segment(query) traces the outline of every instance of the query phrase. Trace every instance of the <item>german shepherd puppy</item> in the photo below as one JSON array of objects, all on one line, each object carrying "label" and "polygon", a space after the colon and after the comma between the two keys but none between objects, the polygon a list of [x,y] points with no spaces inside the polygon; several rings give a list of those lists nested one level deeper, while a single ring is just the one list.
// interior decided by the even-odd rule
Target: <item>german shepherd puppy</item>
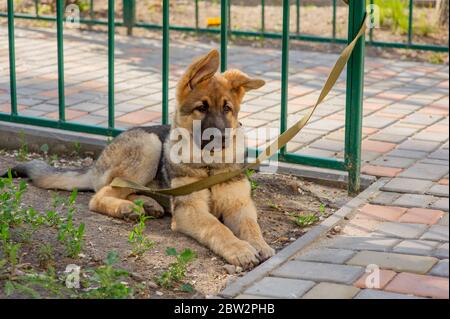
[{"label": "german shepherd puppy", "polygon": [[[126,219],[136,217],[134,212],[138,209],[133,201],[141,199],[146,214],[159,217],[164,213],[163,209],[151,198],[134,194],[130,189],[111,188],[110,184],[115,177],[121,177],[146,186],[157,181],[159,187],[175,187],[194,182],[214,174],[236,169],[243,164],[235,163],[212,164],[198,163],[174,163],[169,154],[174,142],[169,136],[172,131],[180,127],[192,133],[194,120],[200,121],[202,131],[208,128],[215,128],[222,132],[226,129],[236,129],[240,126],[238,116],[244,95],[248,91],[260,88],[266,83],[262,80],[253,79],[238,70],[230,70],[218,75],[219,54],[216,49],[191,64],[178,83],[176,92],[177,106],[172,126],[160,126],[131,129],[119,135],[105,149],[92,167],[82,170],[55,169],[40,161],[32,161],[13,168],[16,176],[29,177],[36,186],[47,189],[77,190],[92,190],[96,192],[89,204],[90,210],[113,217]],[[242,175],[229,181],[189,195],[174,198],[171,229],[194,238],[233,265],[249,268],[272,256],[275,252],[264,240],[257,222],[257,211],[251,197],[251,186],[246,176]],[[226,148],[224,139],[222,148]]]}]

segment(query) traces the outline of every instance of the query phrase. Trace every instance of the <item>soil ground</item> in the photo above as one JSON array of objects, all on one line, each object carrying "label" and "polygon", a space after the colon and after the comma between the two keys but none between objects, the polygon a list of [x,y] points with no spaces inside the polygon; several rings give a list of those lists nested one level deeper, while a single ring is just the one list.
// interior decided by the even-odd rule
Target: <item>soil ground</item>
[{"label": "soil ground", "polygon": [[[30,242],[22,244],[20,263],[39,271],[36,251],[40,243],[50,243],[54,248],[56,272],[62,273],[68,264],[75,264],[84,269],[101,265],[108,252],[116,250],[121,258],[119,266],[131,272],[133,284],[145,282],[145,290],[137,297],[146,298],[203,298],[217,294],[231,280],[245,273],[233,273],[236,269],[232,267],[231,275],[227,269],[230,265],[194,240],[170,230],[170,216],[148,221],[144,234],[157,243],[154,248],[138,258],[130,257],[131,245],[127,242],[134,223],[110,218],[90,211],[87,206],[92,193],[79,193],[77,200],[77,211],[75,215],[75,223],[86,223],[85,246],[79,259],[65,258],[63,248],[56,238],[57,230],[45,227],[36,232]],[[308,228],[299,227],[292,219],[291,214],[314,214],[319,217],[317,223],[328,216],[349,200],[345,189],[320,185],[291,176],[256,173],[251,178],[258,185],[254,191],[254,198],[259,211],[259,221],[265,238],[269,244],[278,251],[307,232]],[[186,248],[192,249],[198,256],[189,266],[186,279],[195,289],[195,293],[187,293],[174,289],[163,289],[155,284],[157,277],[174,261],[173,257],[166,256],[165,249],[171,246],[180,251]],[[41,213],[52,209],[52,197],[55,191],[43,190],[28,184],[28,189],[22,200],[24,207],[32,207]],[[92,158],[81,158],[55,158],[53,164],[57,166],[82,166],[92,164]],[[18,163],[17,156],[18,152],[4,152],[0,153],[0,172]],[[65,197],[70,196],[68,192],[58,191],[59,196]],[[38,154],[29,154],[27,158],[40,158]],[[0,287],[0,298],[4,298],[3,291]],[[24,297],[19,294],[13,297]]]}]

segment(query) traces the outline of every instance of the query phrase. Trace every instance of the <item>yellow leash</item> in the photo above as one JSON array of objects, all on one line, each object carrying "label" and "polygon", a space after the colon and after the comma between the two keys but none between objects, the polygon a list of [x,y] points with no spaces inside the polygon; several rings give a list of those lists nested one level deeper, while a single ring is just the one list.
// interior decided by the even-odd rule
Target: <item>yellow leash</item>
[{"label": "yellow leash", "polygon": [[351,43],[344,49],[331,71],[314,106],[305,116],[277,138],[277,139],[260,154],[254,162],[247,164],[242,168],[237,170],[213,175],[193,183],[178,187],[165,189],[152,189],[121,178],[115,178],[111,184],[112,187],[126,188],[135,190],[137,193],[151,197],[161,204],[166,210],[171,211],[171,197],[182,196],[190,194],[197,191],[210,188],[215,185],[225,182],[233,178],[262,163],[273,156],[295,136],[299,133],[308,122],[318,106],[327,96],[337,81],[349,59],[358,41],[366,30],[366,16],[358,33]]}]

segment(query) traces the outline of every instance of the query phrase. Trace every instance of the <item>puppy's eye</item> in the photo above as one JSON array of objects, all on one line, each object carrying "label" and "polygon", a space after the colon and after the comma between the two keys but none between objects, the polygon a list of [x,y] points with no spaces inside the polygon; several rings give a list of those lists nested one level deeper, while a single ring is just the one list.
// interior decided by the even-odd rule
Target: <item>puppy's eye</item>
[{"label": "puppy's eye", "polygon": [[202,113],[206,113],[208,111],[209,107],[209,105],[207,101],[204,101],[202,105],[194,109]]},{"label": "puppy's eye", "polygon": [[227,104],[225,104],[224,107],[223,111],[225,112],[223,113],[228,113],[232,112],[232,108]]}]

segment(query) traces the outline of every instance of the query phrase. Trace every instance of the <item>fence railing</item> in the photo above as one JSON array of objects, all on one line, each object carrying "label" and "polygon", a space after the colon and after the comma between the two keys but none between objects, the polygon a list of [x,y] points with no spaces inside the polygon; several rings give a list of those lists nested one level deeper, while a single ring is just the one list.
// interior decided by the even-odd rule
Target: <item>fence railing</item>
[{"label": "fence railing", "polygon": [[[115,46],[114,37],[115,26],[125,26],[126,23],[116,22],[114,18],[115,0],[108,0],[108,19],[102,23],[108,26],[108,127],[104,127],[88,125],[66,121],[65,112],[64,69],[64,52],[63,48],[64,34],[63,26],[64,6],[64,0],[57,0],[56,12],[57,42],[58,76],[59,120],[53,120],[36,117],[20,115],[17,108],[16,72],[15,61],[14,6],[14,0],[7,0],[10,82],[10,92],[11,110],[10,114],[0,112],[0,121],[4,121],[81,132],[113,136],[118,134],[122,131],[115,128],[114,117],[114,50]],[[347,70],[347,85],[345,139],[345,159],[324,158],[290,153],[284,147],[279,154],[279,159],[287,162],[345,171],[349,172],[349,192],[359,192],[360,186],[362,111],[364,60],[364,51],[365,41],[363,36],[358,42],[348,63]],[[290,1],[283,1],[282,59],[281,108],[280,131],[284,132],[287,128],[289,68],[289,43],[292,38],[290,31]],[[169,0],[163,0],[163,22],[161,27],[163,40],[162,69],[162,120],[164,124],[168,123],[169,81],[169,33],[171,28],[169,24]],[[227,49],[228,37],[231,32],[228,28],[229,9],[229,0],[221,0],[221,10],[222,26],[219,31],[221,36],[221,70],[227,70]],[[365,15],[366,7],[363,1],[351,1],[349,9],[348,41],[354,38],[358,32]]]},{"label": "fence railing", "polygon": [[[447,43],[442,45],[419,43],[414,42],[414,0],[397,0],[407,4],[407,18],[408,22],[407,31],[405,35],[405,41],[401,42],[395,41],[385,41],[375,40],[376,29],[371,28],[365,44],[369,46],[442,52],[449,52],[447,35]],[[302,0],[290,0],[295,2],[295,31],[289,33],[290,39],[306,41],[330,43],[346,43],[348,39],[338,37],[337,32],[337,14],[338,2],[343,0],[330,0],[332,11],[332,21],[331,25],[330,36],[321,36],[302,33],[300,20],[302,7]],[[258,31],[248,30],[238,30],[230,27],[230,14],[232,7],[232,0],[227,1],[227,10],[221,10],[221,14],[227,14],[227,20],[230,35],[242,37],[258,37],[272,39],[281,39],[283,36],[282,32],[267,31],[266,14],[267,4],[265,0],[261,0],[260,27]],[[123,0],[123,17],[122,21],[115,21],[116,26],[126,26],[130,35],[132,32],[133,28],[140,28],[160,30],[164,28],[164,24],[150,23],[136,20],[136,0]],[[218,34],[222,32],[220,28],[208,28],[200,27],[200,13],[199,0],[193,0],[194,12],[193,26],[169,25],[169,29],[179,31]],[[52,16],[39,14],[39,0],[34,0],[34,14],[15,13],[15,18],[20,19],[31,19],[49,21],[56,21],[56,17]],[[89,18],[84,18],[80,19],[80,24],[93,25],[108,25],[107,21],[103,19],[95,19],[95,0],[89,0]],[[373,6],[379,3],[375,0],[357,0]],[[6,17],[9,15],[5,12],[0,12],[0,17]]]}]

